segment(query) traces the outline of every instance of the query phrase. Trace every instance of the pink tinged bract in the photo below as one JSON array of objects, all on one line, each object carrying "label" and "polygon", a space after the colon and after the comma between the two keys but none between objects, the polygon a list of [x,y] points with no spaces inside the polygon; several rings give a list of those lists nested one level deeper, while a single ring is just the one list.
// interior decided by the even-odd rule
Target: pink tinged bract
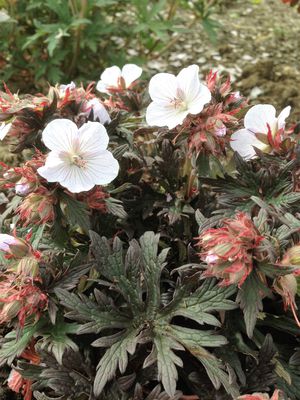
[{"label": "pink tinged bract", "polygon": [[123,66],[122,70],[117,66],[113,66],[105,69],[101,75],[96,87],[99,92],[105,93],[109,93],[109,88],[113,88],[116,89],[120,88],[120,81],[122,77],[126,88],[129,88],[133,82],[137,80],[141,76],[142,72],[142,68],[134,64],[127,64]]},{"label": "pink tinged bract", "polygon": [[199,81],[199,67],[195,64],[181,70],[177,76],[167,73],[159,73],[152,77],[149,84],[149,93],[152,100],[146,111],[146,120],[149,125],[156,126],[166,126],[171,129],[182,123],[188,114],[197,114],[201,112],[206,104],[211,100],[211,94],[208,88]]},{"label": "pink tinged bract", "polygon": [[[290,106],[283,109],[277,118],[274,106],[267,104],[258,104],[260,105],[253,106],[246,114],[244,118],[244,124],[245,128],[239,130],[232,135],[230,144],[233,150],[238,152],[245,160],[256,157],[255,147],[263,151],[268,151],[270,144],[268,144],[268,135],[269,129],[273,138],[279,130],[284,129],[285,125],[285,119],[289,116],[291,108]],[[264,140],[260,140],[263,136]]]},{"label": "pink tinged bract", "polygon": [[88,122],[78,129],[75,123],[67,119],[56,119],[48,124],[43,132],[42,137],[46,146],[51,150],[47,157],[45,165],[38,169],[38,173],[49,182],[57,182],[68,189],[71,193],[77,193],[90,190],[96,185],[106,185],[117,177],[119,169],[119,165],[117,161],[107,149],[109,139],[105,127],[98,122]]}]

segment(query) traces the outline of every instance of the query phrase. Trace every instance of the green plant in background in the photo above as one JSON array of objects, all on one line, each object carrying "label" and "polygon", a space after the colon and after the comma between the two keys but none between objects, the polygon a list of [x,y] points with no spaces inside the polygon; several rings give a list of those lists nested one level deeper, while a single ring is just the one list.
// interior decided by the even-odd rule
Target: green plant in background
[{"label": "green plant in background", "polygon": [[198,1],[194,0],[190,2],[182,2],[186,3],[195,16],[195,20],[199,20],[202,21],[203,29],[207,34],[210,40],[215,44],[217,40],[217,32],[220,27],[220,23],[212,17],[213,14],[216,10],[222,3],[222,0],[202,0]]},{"label": "green plant in background", "polygon": [[218,2],[205,0],[190,2],[186,0],[124,0],[29,0],[11,1],[5,0],[0,3],[0,52],[1,80],[8,82],[13,89],[30,90],[47,86],[47,82],[68,81],[75,79],[84,81],[98,79],[100,70],[105,66],[113,64],[122,64],[126,61],[142,63],[148,58],[153,57],[153,53],[160,54],[174,45],[182,33],[202,22],[203,27],[212,40],[216,39],[217,23],[210,17]]}]

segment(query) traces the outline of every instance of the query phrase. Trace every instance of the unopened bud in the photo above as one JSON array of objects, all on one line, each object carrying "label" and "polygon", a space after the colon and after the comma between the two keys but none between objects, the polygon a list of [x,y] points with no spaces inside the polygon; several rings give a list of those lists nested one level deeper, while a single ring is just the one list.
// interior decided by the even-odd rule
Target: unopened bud
[{"label": "unopened bud", "polygon": [[54,198],[51,194],[45,193],[37,193],[33,192],[26,197],[23,202],[18,208],[18,211],[22,220],[25,221],[25,225],[31,223],[35,223],[35,224],[48,222],[53,221],[54,217],[54,208],[53,206],[54,202]]},{"label": "unopened bud", "polygon": [[230,78],[228,77],[225,83],[221,85],[220,90],[220,94],[224,97],[225,97],[229,94],[231,87],[231,85]]},{"label": "unopened bud", "polygon": [[30,245],[23,240],[19,238],[10,235],[4,234],[0,234],[0,250],[1,250],[10,254],[17,258],[21,258],[30,254],[31,253],[31,249]]},{"label": "unopened bud", "polygon": [[19,262],[17,268],[17,273],[33,278],[37,277],[37,276],[39,272],[39,265],[37,259],[33,257],[23,257]]},{"label": "unopened bud", "polygon": [[36,185],[32,181],[32,183],[29,182],[25,179],[23,178],[17,182],[15,186],[15,191],[17,195],[21,196],[25,196],[35,189]]},{"label": "unopened bud", "polygon": [[21,302],[17,300],[14,301],[5,303],[0,311],[0,323],[10,321],[17,316],[21,308]]},{"label": "unopened bud", "polygon": [[286,254],[285,254],[281,263],[281,264],[286,266],[291,265],[295,265],[295,266],[299,265],[300,267],[300,245],[295,245],[287,250]]},{"label": "unopened bud", "polygon": [[17,174],[16,173],[14,169],[12,168],[8,169],[3,175],[3,177],[6,181],[13,182],[17,182],[19,179],[21,177]]}]

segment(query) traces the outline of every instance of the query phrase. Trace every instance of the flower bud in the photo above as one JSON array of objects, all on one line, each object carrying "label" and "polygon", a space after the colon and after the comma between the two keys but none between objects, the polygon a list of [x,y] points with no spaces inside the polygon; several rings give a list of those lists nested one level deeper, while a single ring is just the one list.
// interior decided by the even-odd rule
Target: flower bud
[{"label": "flower bud", "polygon": [[33,182],[29,182],[25,179],[27,178],[21,178],[15,185],[15,191],[17,195],[21,196],[25,196],[30,193],[30,192],[36,188],[36,184]]},{"label": "flower bud", "polygon": [[230,77],[228,77],[225,83],[222,84],[220,88],[220,94],[223,96],[221,97],[225,97],[229,94],[231,87]]},{"label": "flower bud", "polygon": [[24,383],[24,380],[21,374],[15,370],[13,369],[12,369],[9,376],[7,381],[8,383],[8,387],[13,391],[17,393],[19,393]]},{"label": "flower bud", "polygon": [[21,220],[25,221],[25,225],[28,225],[30,223],[38,224],[53,221],[54,217],[54,203],[55,199],[49,192],[46,191],[42,192],[35,192],[28,195],[23,202],[18,208],[17,211],[19,212]]},{"label": "flower bud", "polygon": [[[5,303],[0,311],[0,324],[10,321],[17,316],[20,311],[22,306],[20,301],[16,300],[14,301]],[[1,298],[0,300],[0,305],[1,303]]]},{"label": "flower bud", "polygon": [[6,234],[0,234],[0,250],[1,250],[10,254],[17,258],[21,258],[30,254],[31,254],[31,249],[30,245],[23,240],[19,238]]},{"label": "flower bud", "polygon": [[238,397],[237,400],[280,400],[278,399],[282,397],[278,397],[283,393],[277,389],[276,389],[270,399],[269,394],[265,393],[258,393],[246,394]]},{"label": "flower bud", "polygon": [[294,246],[288,249],[283,258],[281,262],[281,265],[287,266],[292,265],[298,265],[300,268],[300,244],[296,245],[294,245]]},{"label": "flower bud", "polygon": [[293,314],[295,321],[300,328],[300,322],[296,311],[297,307],[295,299],[297,292],[297,280],[294,274],[286,274],[288,275],[281,276],[276,279],[273,285],[274,290],[282,297],[285,309],[290,308]]},{"label": "flower bud", "polygon": [[37,259],[34,257],[23,257],[19,262],[17,266],[17,273],[33,278],[37,278],[39,271],[39,265]]},{"label": "flower bud", "polygon": [[15,172],[14,168],[9,168],[4,174],[3,172],[3,177],[6,181],[13,182],[17,182],[19,180],[20,176]]},{"label": "flower bud", "polygon": [[217,82],[217,78],[218,78],[217,72],[213,72],[212,69],[207,76],[206,79],[206,84],[209,90],[212,91],[214,90]]},{"label": "flower bud", "polygon": [[200,258],[207,263],[207,269],[204,273],[204,276],[214,276],[222,280],[222,285],[226,285],[237,284],[241,286],[253,268],[253,253],[262,239],[252,221],[245,213],[236,213],[236,217],[232,219],[225,219],[223,228],[209,229],[200,235],[198,244],[201,248]]}]

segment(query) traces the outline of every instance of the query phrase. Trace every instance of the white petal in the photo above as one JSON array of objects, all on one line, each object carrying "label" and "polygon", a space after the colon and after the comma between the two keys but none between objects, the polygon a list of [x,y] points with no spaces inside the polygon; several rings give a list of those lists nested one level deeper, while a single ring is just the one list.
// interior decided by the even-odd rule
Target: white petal
[{"label": "white petal", "polygon": [[76,84],[72,81],[68,84],[61,84],[59,87],[59,92],[60,90],[61,94],[65,94],[66,90],[69,89],[70,91],[75,89],[76,88]]},{"label": "white petal", "polygon": [[37,172],[44,178],[49,182],[60,182],[64,180],[69,173],[69,169],[71,168],[71,165],[66,163],[61,160],[58,160],[60,161],[56,163],[48,156],[46,162],[44,166],[37,169]]},{"label": "white petal", "polygon": [[209,103],[211,99],[211,93],[207,86],[200,84],[198,94],[191,103],[188,104],[189,113],[193,114],[197,114],[201,112],[203,109],[205,104]]},{"label": "white petal", "polygon": [[277,119],[277,124],[278,130],[284,128],[285,126],[285,122],[286,118],[288,118],[290,114],[291,110],[291,106],[287,106],[281,111]]},{"label": "white petal", "polygon": [[88,171],[75,165],[71,165],[66,176],[63,180],[59,182],[62,186],[66,187],[70,192],[74,193],[78,193],[92,189],[95,185],[95,184],[92,178],[88,172]]},{"label": "white petal", "polygon": [[174,75],[167,73],[158,73],[151,78],[149,84],[149,92],[150,96],[153,101],[160,102],[168,104],[173,100],[177,98],[177,89],[178,89],[176,77]]},{"label": "white petal", "polygon": [[1,125],[0,123],[0,140],[3,140],[6,136],[10,129],[12,125],[11,123],[5,124],[4,121]]},{"label": "white petal", "polygon": [[103,81],[99,80],[96,86],[96,88],[99,92],[104,93],[109,93],[108,89],[107,91],[107,86]]},{"label": "white petal", "polygon": [[42,134],[42,138],[44,143],[49,150],[54,150],[58,152],[62,151],[71,152],[73,148],[78,136],[78,129],[75,123],[68,119],[55,119],[48,124],[44,130]]},{"label": "white petal", "polygon": [[81,128],[79,129],[80,153],[85,160],[86,155],[104,151],[107,147],[109,142],[109,138],[107,132],[105,128],[101,123],[88,121],[87,123],[83,124]]},{"label": "white petal", "polygon": [[105,185],[113,181],[117,177],[119,170],[119,164],[117,160],[113,156],[111,152],[106,150],[95,157],[89,159],[87,162],[86,172],[90,177],[95,184],[100,185]]},{"label": "white petal", "polygon": [[142,72],[142,68],[134,64],[127,64],[123,66],[122,71],[122,77],[123,77],[125,81],[126,87],[127,88],[136,80],[141,76]]},{"label": "white petal", "polygon": [[200,88],[199,71],[199,67],[196,65],[192,65],[188,67],[183,69],[182,69],[176,77],[178,86],[184,93],[186,101],[189,103],[194,101],[199,94]]},{"label": "white petal", "polygon": [[95,121],[98,120],[102,124],[110,123],[111,121],[110,117],[104,105],[96,98],[93,99],[88,101],[87,104],[87,108],[93,110],[93,116]]},{"label": "white petal", "polygon": [[5,251],[9,251],[9,245],[14,244],[17,242],[15,237],[7,234],[0,234],[0,250]]},{"label": "white petal", "polygon": [[244,122],[245,128],[255,133],[263,133],[268,134],[268,129],[267,125],[268,123],[272,131],[276,130],[277,122],[276,115],[276,111],[274,106],[266,104],[261,104],[253,106],[245,115]]},{"label": "white petal", "polygon": [[189,112],[188,110],[182,111],[179,110],[174,107],[166,106],[159,104],[161,103],[151,102],[146,111],[146,120],[148,125],[153,126],[166,126],[171,129],[182,123]]},{"label": "white petal", "polygon": [[[113,67],[106,68],[103,72],[100,77],[100,81],[99,84],[102,80],[102,84],[104,84],[107,90],[107,87],[117,87],[118,85],[118,81],[121,76],[121,72],[120,68],[116,66],[111,66]],[[100,91],[99,88],[101,88],[101,86],[100,84],[98,89],[98,87],[98,84],[96,89]]]},{"label": "white petal", "polygon": [[263,150],[268,146],[263,143],[256,138],[255,134],[254,134],[246,129],[241,129],[234,133],[231,137],[230,145],[233,150],[238,152],[243,158],[247,160],[256,157],[256,153],[253,147],[254,146],[262,150]]}]

